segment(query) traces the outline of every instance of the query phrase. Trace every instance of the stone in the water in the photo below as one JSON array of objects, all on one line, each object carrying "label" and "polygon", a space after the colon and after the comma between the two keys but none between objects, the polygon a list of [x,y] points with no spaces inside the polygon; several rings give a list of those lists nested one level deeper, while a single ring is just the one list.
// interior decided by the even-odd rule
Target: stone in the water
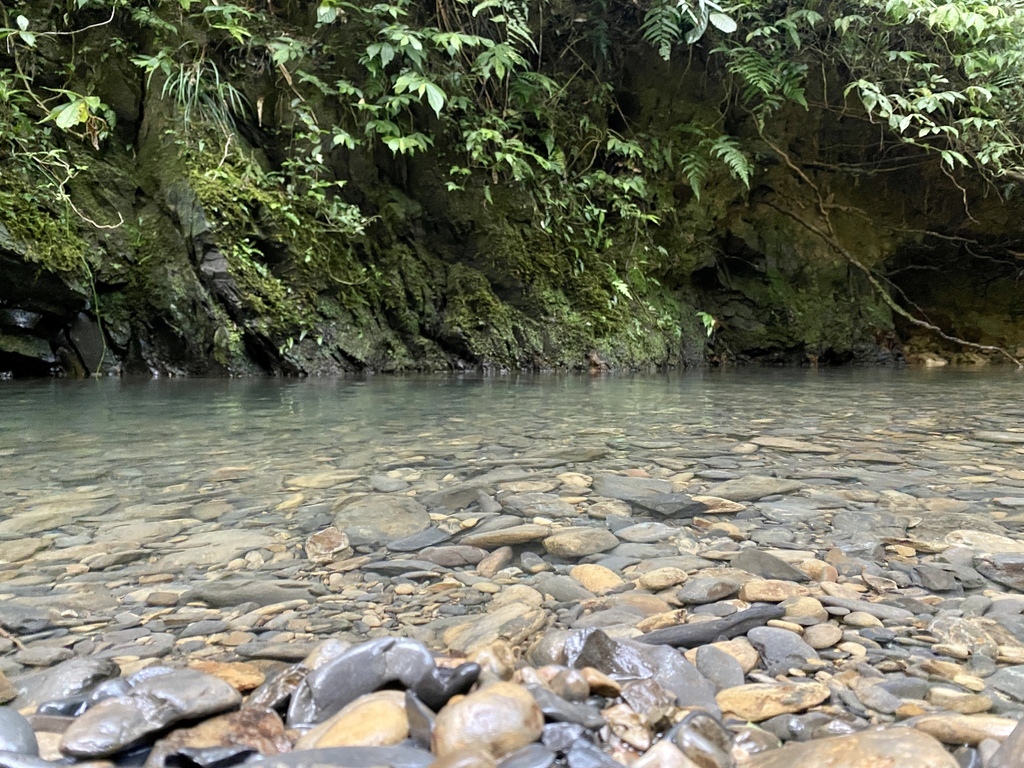
[{"label": "stone in the water", "polygon": [[672,492],[672,485],[668,481],[649,478],[628,476],[609,473],[598,473],[593,476],[592,488],[597,495],[611,499],[615,499],[623,501],[634,501],[659,494],[664,494]]},{"label": "stone in the water", "polygon": [[831,694],[829,688],[821,683],[813,682],[806,683],[750,684],[735,687],[719,692],[717,696],[718,703],[724,712],[734,714],[743,719],[753,722],[759,722],[781,714],[802,712],[827,700]]},{"label": "stone in the water", "polygon": [[805,582],[809,580],[808,575],[780,558],[752,547],[744,549],[730,561],[731,567],[749,572],[762,578],[796,582]]},{"label": "stone in the water", "polygon": [[17,711],[9,707],[0,707],[0,752],[10,752],[22,755],[38,756],[39,748],[35,734],[29,722]]},{"label": "stone in the water", "polygon": [[450,703],[438,713],[432,738],[433,753],[441,757],[466,747],[483,747],[495,758],[501,758],[539,739],[542,732],[544,719],[540,709],[529,692],[523,687],[512,683],[497,682],[476,691],[459,700]]},{"label": "stone in the water", "polygon": [[707,494],[735,501],[754,501],[771,495],[792,493],[804,487],[802,482],[795,480],[790,480],[767,476],[751,475],[726,481],[708,489]]},{"label": "stone in the water", "polygon": [[599,729],[605,725],[605,720],[596,708],[584,704],[567,701],[544,687],[537,685],[531,685],[527,688],[548,721],[577,723],[591,729]]},{"label": "stone in the water", "polygon": [[551,532],[550,526],[535,524],[523,524],[499,530],[471,533],[462,537],[459,543],[468,546],[476,547],[488,550],[506,546],[513,546],[522,544],[547,537]]},{"label": "stone in the water", "polygon": [[791,744],[785,747],[755,755],[748,764],[749,768],[790,768],[796,767],[819,768],[879,768],[883,766],[898,766],[902,768],[958,768],[958,763],[937,740],[925,734],[898,728],[891,728],[880,731],[866,731],[846,736],[818,739],[803,743]]},{"label": "stone in the water", "polygon": [[522,493],[502,497],[501,502],[503,508],[516,515],[527,518],[542,517],[555,519],[576,517],[578,513],[574,506],[564,501],[558,495],[545,493]]},{"label": "stone in the water", "polygon": [[387,550],[394,552],[417,552],[450,540],[453,535],[435,527],[429,527],[423,530],[406,537],[394,540],[387,544]]},{"label": "stone in the water", "polygon": [[347,650],[307,676],[297,688],[289,706],[287,720],[290,725],[320,723],[363,695],[376,691],[390,683],[399,682],[407,688],[412,688],[421,679],[435,668],[432,655],[423,644],[413,640],[397,638],[383,638],[362,643]]},{"label": "stone in the water", "polygon": [[452,545],[448,546],[434,546],[428,547],[420,552],[420,557],[438,565],[452,568],[462,566],[475,565],[481,562],[487,555],[487,551],[481,548],[463,545]]},{"label": "stone in the water", "polygon": [[219,713],[237,706],[241,701],[241,695],[224,680],[189,669],[175,670],[163,669],[162,673],[140,678],[137,683],[128,678],[130,688],[127,694],[100,701],[72,722],[64,733],[60,746],[61,752],[76,757],[102,757],[112,755],[175,723]]},{"label": "stone in the water", "polygon": [[499,639],[504,639],[513,644],[520,644],[543,629],[549,619],[548,614],[544,611],[520,602],[502,606],[486,615],[470,617],[465,623],[457,625],[445,631],[443,641],[448,648],[461,653],[468,653],[492,644]]},{"label": "stone in the water", "polygon": [[344,504],[336,511],[334,524],[348,536],[353,546],[369,544],[384,544],[410,536],[429,527],[430,519],[426,508],[412,497],[384,494],[370,494]]},{"label": "stone in the water", "polygon": [[541,744],[530,744],[505,757],[500,763],[500,768],[549,768],[557,758],[555,754]]},{"label": "stone in the water", "polygon": [[734,657],[713,645],[703,645],[697,651],[695,659],[696,666],[703,676],[715,685],[718,691],[744,684],[745,674],[742,666]]},{"label": "stone in the water", "polygon": [[594,564],[575,565],[570,572],[570,577],[576,580],[587,590],[598,595],[606,594],[624,585],[623,579],[613,571],[603,566]]},{"label": "stone in the water", "polygon": [[236,606],[251,602],[263,606],[295,600],[304,600],[312,602],[318,594],[324,594],[323,586],[318,584],[319,589],[313,589],[303,584],[288,583],[282,584],[272,581],[261,581],[229,578],[221,580],[201,583],[181,596],[178,603],[199,602],[219,608]]},{"label": "stone in the water", "polygon": [[327,563],[346,556],[351,553],[348,536],[334,526],[331,526],[310,536],[305,542],[305,550],[308,560],[319,563]]},{"label": "stone in the water", "polygon": [[301,736],[295,744],[296,750],[351,746],[385,746],[399,744],[409,736],[409,723],[405,707],[405,693],[390,690],[366,694],[344,707],[339,712]]},{"label": "stone in the water", "polygon": [[608,530],[596,528],[580,527],[573,527],[559,530],[543,540],[543,546],[549,553],[558,557],[577,558],[606,551],[615,547],[619,542],[618,538]]},{"label": "stone in the water", "polygon": [[676,600],[685,605],[697,605],[716,602],[735,596],[738,592],[741,585],[738,581],[725,577],[696,577],[688,580],[681,589],[676,592]]}]

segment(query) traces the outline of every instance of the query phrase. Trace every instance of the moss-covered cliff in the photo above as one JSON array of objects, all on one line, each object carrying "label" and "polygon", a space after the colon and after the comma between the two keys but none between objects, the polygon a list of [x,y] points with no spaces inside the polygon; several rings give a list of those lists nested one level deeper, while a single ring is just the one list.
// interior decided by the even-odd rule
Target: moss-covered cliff
[{"label": "moss-covered cliff", "polygon": [[[841,87],[849,72],[805,70],[798,96],[763,109],[737,91],[745,81],[702,43],[667,63],[643,37],[641,6],[561,3],[452,3],[450,17],[401,2],[391,5],[86,2],[64,16],[50,0],[31,0],[5,9],[6,50],[0,54],[0,213],[0,368],[18,375],[154,372],[164,374],[322,374],[366,370],[650,368],[719,362],[894,362],[910,354],[964,354],[892,312],[893,300],[968,341],[1014,348],[1024,342],[1017,277],[1020,208],[979,175],[952,174],[937,151],[891,143],[864,114],[847,113]],[[523,10],[519,33],[509,19]]]}]

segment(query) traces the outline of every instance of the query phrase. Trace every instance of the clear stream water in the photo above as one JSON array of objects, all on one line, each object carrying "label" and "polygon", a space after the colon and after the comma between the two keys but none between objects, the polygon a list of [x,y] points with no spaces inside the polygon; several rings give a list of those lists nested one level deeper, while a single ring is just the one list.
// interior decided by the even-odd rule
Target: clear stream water
[{"label": "clear stream water", "polygon": [[[1015,497],[1024,497],[1024,378],[1010,369],[971,370],[856,369],[723,371],[663,376],[512,376],[488,378],[377,377],[366,380],[119,380],[0,382],[0,541],[45,535],[58,547],[87,544],[112,525],[151,520],[198,518],[204,527],[311,529],[330,520],[330,505],[341,495],[372,489],[424,493],[499,467],[518,466],[549,479],[567,470],[586,472],[642,467],[665,476],[691,471],[694,492],[729,477],[751,474],[811,477],[816,484],[914,491],[919,495],[964,499],[975,504],[974,514],[1013,520]],[[836,450],[830,454],[794,453],[765,447],[747,454],[735,446],[763,436],[793,438]],[[143,545],[165,550],[187,543],[190,529]]]}]

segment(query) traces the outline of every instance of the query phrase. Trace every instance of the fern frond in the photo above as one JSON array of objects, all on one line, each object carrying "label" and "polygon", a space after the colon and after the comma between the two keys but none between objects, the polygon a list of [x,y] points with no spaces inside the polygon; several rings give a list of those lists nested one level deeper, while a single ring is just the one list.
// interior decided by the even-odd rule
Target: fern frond
[{"label": "fern frond", "polygon": [[723,134],[711,142],[710,149],[710,154],[719,159],[724,163],[733,177],[740,181],[749,189],[750,181],[753,171],[753,167],[747,155],[743,152],[738,143],[733,137]]},{"label": "fern frond", "polygon": [[650,8],[646,13],[641,28],[642,37],[644,41],[657,48],[659,55],[666,61],[670,60],[672,47],[682,39],[682,28],[683,16],[678,4],[672,1],[661,0]]}]

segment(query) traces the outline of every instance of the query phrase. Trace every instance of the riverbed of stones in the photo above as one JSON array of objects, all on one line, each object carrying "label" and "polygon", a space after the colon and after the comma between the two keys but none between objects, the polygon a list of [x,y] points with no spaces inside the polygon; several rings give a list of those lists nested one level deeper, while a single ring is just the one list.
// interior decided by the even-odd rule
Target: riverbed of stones
[{"label": "riverbed of stones", "polygon": [[[778,428],[726,438],[708,433],[682,442],[592,431],[573,445],[438,443],[436,452],[397,448],[389,456],[323,457],[313,472],[240,464],[209,465],[163,478],[64,476],[65,488],[44,481],[0,499],[0,768],[31,768],[68,763],[227,768],[234,765],[487,767],[832,766],[1021,766],[1024,745],[1024,470],[1024,432],[984,429],[950,434],[925,423],[874,438],[793,434]],[[10,452],[1,474],[18,472],[16,452]]]}]

